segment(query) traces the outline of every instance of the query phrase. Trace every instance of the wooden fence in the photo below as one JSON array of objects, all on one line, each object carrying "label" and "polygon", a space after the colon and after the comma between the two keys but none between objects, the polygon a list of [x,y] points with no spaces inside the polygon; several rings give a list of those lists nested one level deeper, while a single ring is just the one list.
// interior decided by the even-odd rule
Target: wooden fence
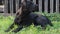
[{"label": "wooden fence", "polygon": [[[52,13],[56,12],[59,13],[60,11],[60,0],[30,0],[28,1],[33,1],[34,3],[39,5],[37,11],[43,12]],[[16,13],[20,6],[21,1],[24,1],[22,0],[4,0],[5,4],[4,2],[4,13],[12,13],[10,14]]]}]

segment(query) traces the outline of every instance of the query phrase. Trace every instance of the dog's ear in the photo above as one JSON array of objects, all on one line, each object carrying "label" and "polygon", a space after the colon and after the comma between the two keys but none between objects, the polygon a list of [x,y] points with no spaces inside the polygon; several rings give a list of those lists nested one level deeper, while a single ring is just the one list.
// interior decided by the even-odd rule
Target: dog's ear
[{"label": "dog's ear", "polygon": [[33,7],[33,12],[38,12],[38,4],[34,4]]},{"label": "dog's ear", "polygon": [[35,11],[39,12],[38,11],[38,6],[40,5],[36,4],[35,5]]}]

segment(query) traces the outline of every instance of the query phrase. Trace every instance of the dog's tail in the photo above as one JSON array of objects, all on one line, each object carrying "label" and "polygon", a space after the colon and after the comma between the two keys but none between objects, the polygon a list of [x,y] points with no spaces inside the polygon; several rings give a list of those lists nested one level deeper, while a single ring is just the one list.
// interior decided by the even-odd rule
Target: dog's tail
[{"label": "dog's tail", "polygon": [[51,26],[53,26],[53,23],[52,25],[51,20],[49,20],[45,13],[44,14],[48,21],[48,24]]}]

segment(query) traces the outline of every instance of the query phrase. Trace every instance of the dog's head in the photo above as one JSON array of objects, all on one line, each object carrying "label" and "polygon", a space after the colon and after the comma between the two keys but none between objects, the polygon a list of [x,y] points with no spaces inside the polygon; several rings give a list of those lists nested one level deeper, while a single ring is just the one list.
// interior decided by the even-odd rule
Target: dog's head
[{"label": "dog's head", "polygon": [[38,9],[37,8],[38,5],[33,3],[32,1],[23,1],[21,4],[19,11],[20,12],[22,13],[20,14],[28,14],[32,12],[34,12]]}]

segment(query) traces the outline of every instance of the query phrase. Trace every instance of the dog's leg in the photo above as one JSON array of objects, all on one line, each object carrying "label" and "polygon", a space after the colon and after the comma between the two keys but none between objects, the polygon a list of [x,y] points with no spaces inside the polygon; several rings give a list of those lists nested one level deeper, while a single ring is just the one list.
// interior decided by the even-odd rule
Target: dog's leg
[{"label": "dog's leg", "polygon": [[14,26],[13,27],[14,23],[4,32],[9,32]]},{"label": "dog's leg", "polygon": [[16,29],[11,32],[13,32],[17,33],[18,32],[24,27],[20,25],[20,27],[19,25],[17,29],[16,27]]}]

